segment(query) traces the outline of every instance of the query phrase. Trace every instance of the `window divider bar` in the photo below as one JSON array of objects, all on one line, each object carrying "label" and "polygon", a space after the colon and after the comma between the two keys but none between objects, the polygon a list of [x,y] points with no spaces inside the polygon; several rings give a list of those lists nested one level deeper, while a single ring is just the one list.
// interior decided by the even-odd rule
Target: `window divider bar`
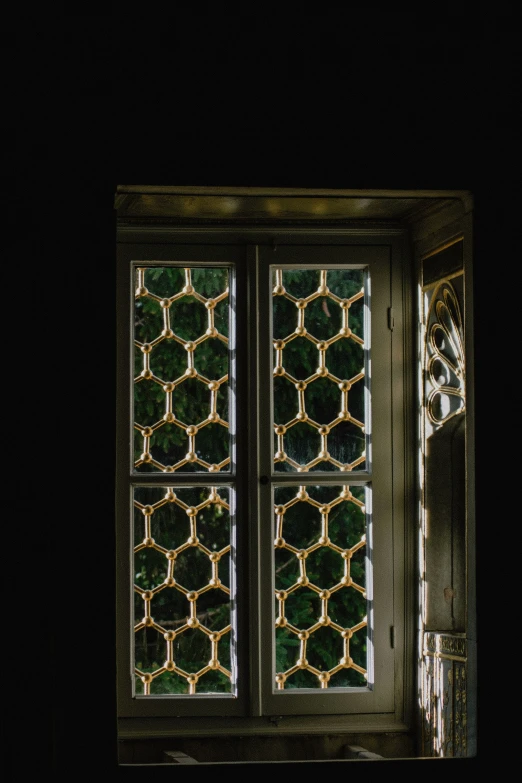
[{"label": "window divider bar", "polygon": [[304,484],[336,485],[340,483],[349,483],[353,485],[364,485],[372,481],[372,475],[367,472],[355,474],[341,471],[334,473],[324,473],[314,472],[292,474],[288,473],[282,474],[272,473],[270,477],[270,483],[282,486],[294,486]]},{"label": "window divider bar", "polygon": [[221,472],[189,473],[166,473],[162,472],[151,474],[142,474],[134,473],[131,477],[131,484],[134,486],[179,486],[184,485],[188,486],[213,485],[234,486],[237,482],[235,473]]}]

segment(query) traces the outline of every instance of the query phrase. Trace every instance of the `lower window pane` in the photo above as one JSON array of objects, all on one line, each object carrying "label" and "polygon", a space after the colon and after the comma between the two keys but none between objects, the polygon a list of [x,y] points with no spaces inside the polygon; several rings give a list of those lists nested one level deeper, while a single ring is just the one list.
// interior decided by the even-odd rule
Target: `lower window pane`
[{"label": "lower window pane", "polygon": [[134,670],[136,695],[192,695],[204,693],[231,694],[235,692],[234,655],[231,643],[234,620],[232,615],[233,571],[231,556],[232,542],[233,490],[229,487],[180,487],[172,488],[134,487]]},{"label": "lower window pane", "polygon": [[277,690],[328,688],[367,687],[367,666],[369,553],[367,543],[366,494],[370,490],[362,486],[303,486],[274,488],[275,519],[274,556],[276,684]]}]

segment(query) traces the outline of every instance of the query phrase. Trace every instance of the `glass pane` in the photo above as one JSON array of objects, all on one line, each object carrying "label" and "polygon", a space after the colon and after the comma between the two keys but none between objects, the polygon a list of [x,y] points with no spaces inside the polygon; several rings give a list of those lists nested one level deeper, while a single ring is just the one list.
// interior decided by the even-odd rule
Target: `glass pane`
[{"label": "glass pane", "polygon": [[297,492],[295,487],[276,487],[274,491],[275,511],[274,560],[276,670],[275,681],[277,690],[290,689],[367,687],[368,590],[366,497],[367,487],[344,486],[299,486]]},{"label": "glass pane", "polygon": [[234,668],[231,641],[233,623],[232,610],[232,546],[231,505],[233,490],[225,487],[188,487],[172,489],[153,487],[135,487],[134,492],[134,658],[136,691],[137,695],[191,695],[199,693],[231,694],[234,687]]},{"label": "glass pane", "polygon": [[230,470],[229,395],[230,352],[229,347],[229,269],[216,267],[188,268],[170,266],[138,268],[135,291],[134,326],[134,467],[139,473],[162,472],[214,472]]},{"label": "glass pane", "polygon": [[274,418],[274,459],[276,471],[346,471],[366,469],[365,358],[365,269],[273,269],[273,339],[274,365],[272,386]]}]

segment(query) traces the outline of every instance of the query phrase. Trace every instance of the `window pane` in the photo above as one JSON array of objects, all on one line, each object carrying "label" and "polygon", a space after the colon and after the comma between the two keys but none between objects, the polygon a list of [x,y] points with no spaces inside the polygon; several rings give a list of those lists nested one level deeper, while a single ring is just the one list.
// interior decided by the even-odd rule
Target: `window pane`
[{"label": "window pane", "polygon": [[274,365],[272,387],[273,392],[275,471],[339,470],[366,469],[365,355],[365,269],[344,269],[273,269],[273,335]]},{"label": "window pane", "polygon": [[295,487],[278,487],[274,488],[275,514],[274,560],[275,613],[276,689],[287,689],[367,687],[368,592],[369,585],[367,541],[366,494],[369,490],[362,486],[299,486],[297,492]]},{"label": "window pane", "polygon": [[231,649],[233,580],[231,507],[233,489],[225,487],[197,487],[167,488],[135,487],[134,492],[134,577],[135,685],[137,695],[190,695],[201,693],[232,694],[234,689],[233,654]]},{"label": "window pane", "polygon": [[229,268],[164,266],[160,267],[141,267],[136,270],[134,325],[134,465],[137,472],[216,472],[230,469],[229,398],[230,353],[229,348]]}]

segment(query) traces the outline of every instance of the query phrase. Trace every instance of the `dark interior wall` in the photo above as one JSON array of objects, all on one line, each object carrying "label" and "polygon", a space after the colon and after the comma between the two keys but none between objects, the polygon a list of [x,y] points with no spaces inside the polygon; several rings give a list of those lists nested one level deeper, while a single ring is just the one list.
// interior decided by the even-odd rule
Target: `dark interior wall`
[{"label": "dark interior wall", "polygon": [[[484,27],[465,37],[435,38],[426,49],[423,24],[407,50],[384,36],[380,60],[374,48],[347,61],[340,55],[327,69],[324,58],[328,36],[306,50],[307,69],[299,69],[304,55],[275,69],[273,50],[269,74],[241,81],[237,62],[212,70],[213,62],[205,53],[206,77],[187,73],[188,66],[203,55],[200,42],[182,69],[171,64],[167,80],[159,61],[142,53],[128,30],[96,17],[75,17],[63,37],[55,30],[46,40],[35,28],[22,50],[31,51],[36,89],[32,108],[33,124],[21,123],[15,150],[16,186],[15,206],[24,229],[9,232],[9,255],[23,293],[29,269],[32,279],[29,318],[22,302],[22,320],[37,326],[30,338],[30,377],[38,380],[37,389],[29,388],[27,407],[38,412],[21,470],[26,478],[19,491],[26,509],[16,524],[31,524],[11,558],[18,606],[25,607],[15,633],[18,647],[9,664],[14,694],[3,711],[13,781],[50,769],[57,778],[117,773],[114,639],[114,531],[113,527],[115,311],[115,217],[113,201],[116,184],[241,185],[276,187],[470,189],[476,197],[476,286],[479,309],[486,300],[480,289],[501,246],[508,253],[510,166],[505,165],[513,138],[509,82],[492,65],[486,73],[481,57]],[[477,349],[477,378],[479,390],[488,370],[483,354]],[[487,329],[477,319],[476,340],[481,346]],[[310,61],[323,63],[312,79]],[[480,167],[476,165],[477,137],[481,144]],[[484,445],[484,435],[477,434],[477,449]],[[481,683],[481,697],[486,699],[487,685]],[[43,61],[47,78],[43,80],[39,66]]]},{"label": "dark interior wall", "polygon": [[387,759],[398,759],[412,757],[416,754],[411,736],[396,733],[366,734],[331,734],[323,735],[308,735],[288,736],[281,734],[275,736],[182,738],[123,741],[118,741],[118,755],[120,764],[138,764],[165,763],[165,753],[171,751],[183,753],[200,763],[246,762],[269,761],[276,762],[299,761],[339,760],[352,757],[350,748],[358,747]]}]

